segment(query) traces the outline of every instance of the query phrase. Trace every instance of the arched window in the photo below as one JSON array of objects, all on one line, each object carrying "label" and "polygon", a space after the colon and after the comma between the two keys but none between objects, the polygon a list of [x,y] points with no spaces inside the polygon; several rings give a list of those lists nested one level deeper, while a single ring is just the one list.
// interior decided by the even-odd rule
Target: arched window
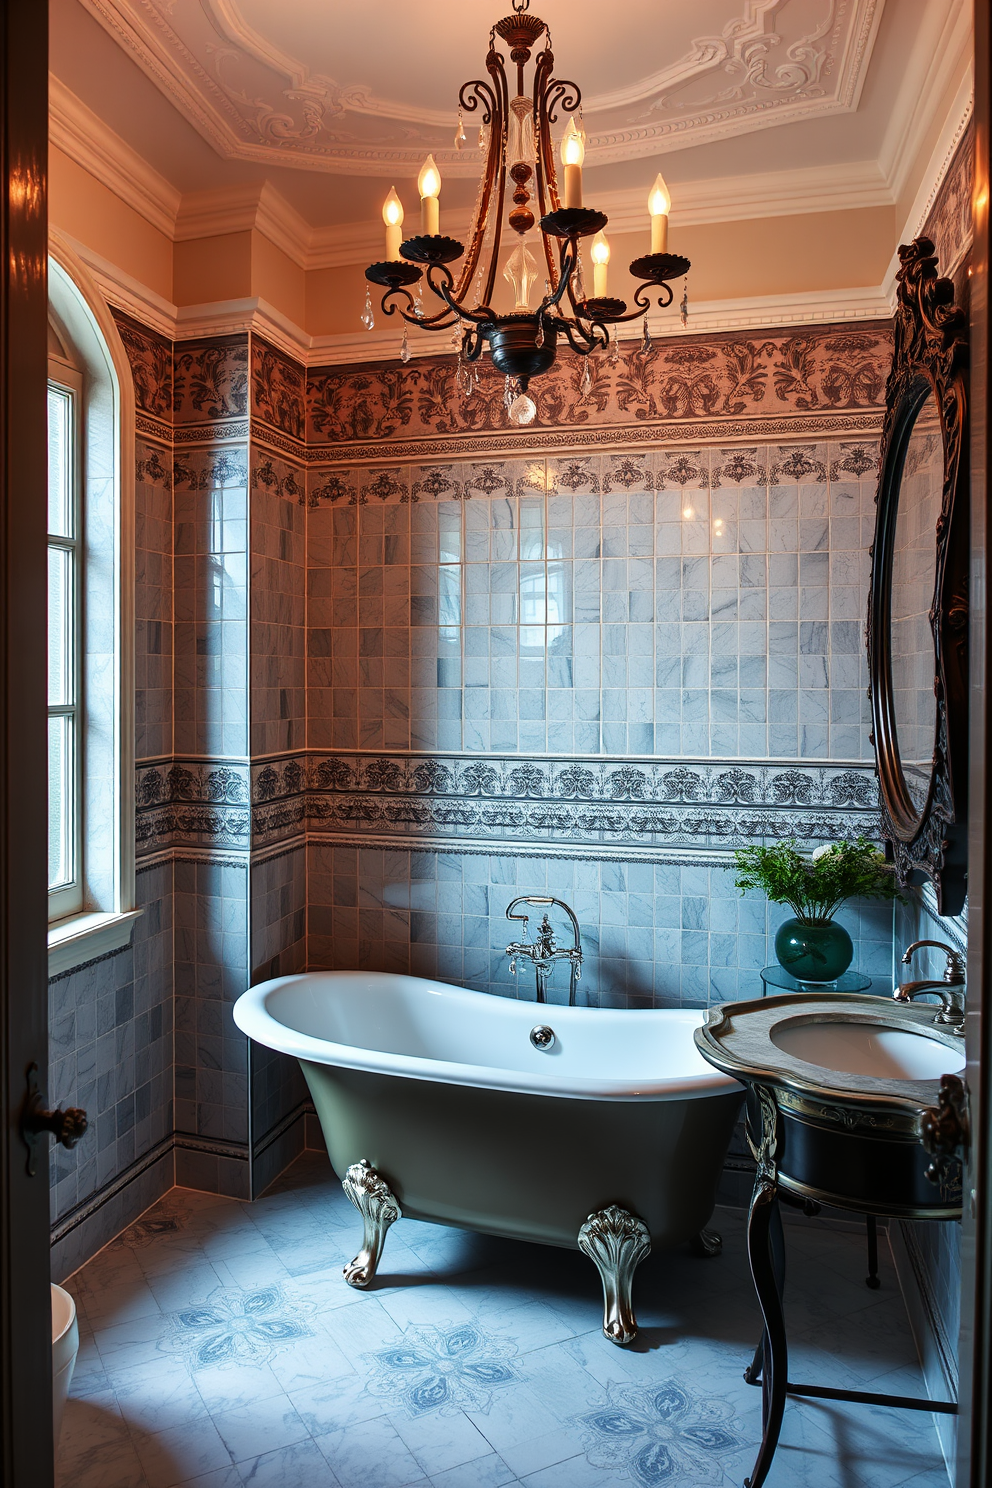
[{"label": "arched window", "polygon": [[134,550],[133,391],[125,352],[104,300],[68,246],[55,240],[50,261],[49,397],[49,971],[53,975],[118,948],[128,941],[134,918],[133,737],[133,576]]}]

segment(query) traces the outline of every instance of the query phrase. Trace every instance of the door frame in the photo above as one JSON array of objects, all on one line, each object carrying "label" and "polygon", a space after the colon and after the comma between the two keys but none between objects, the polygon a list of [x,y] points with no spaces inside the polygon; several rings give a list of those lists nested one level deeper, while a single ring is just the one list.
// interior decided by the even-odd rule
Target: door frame
[{"label": "door frame", "polygon": [[989,157],[992,21],[988,0],[974,0],[974,38],[976,73],[975,116],[975,171],[972,201],[974,234],[971,268],[971,513],[970,642],[971,692],[969,766],[967,1076],[970,1112],[970,1143],[965,1164],[962,1260],[962,1320],[959,1341],[960,1405],[955,1488],[982,1488],[992,1480],[992,1325],[989,1315],[992,1296],[992,1010],[988,983],[992,970],[992,836],[987,818],[992,807],[992,656],[989,649],[989,580],[992,575],[992,530],[989,523],[988,500],[992,422],[989,405]]},{"label": "door frame", "polygon": [[0,228],[0,694],[0,1077],[6,1121],[0,1152],[0,1482],[4,1488],[49,1488],[53,1481],[49,1236],[50,1232],[47,1143],[38,1143],[35,1177],[28,1176],[20,1123],[29,1066],[36,1063],[43,1079],[47,1071],[47,896],[46,589],[45,532],[47,508],[47,203],[48,7],[44,0],[0,0],[0,131],[4,189]]}]

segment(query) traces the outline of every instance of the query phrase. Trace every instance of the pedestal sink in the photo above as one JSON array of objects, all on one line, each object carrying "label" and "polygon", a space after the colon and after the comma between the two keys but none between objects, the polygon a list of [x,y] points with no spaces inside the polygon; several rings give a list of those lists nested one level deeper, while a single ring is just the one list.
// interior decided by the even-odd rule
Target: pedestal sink
[{"label": "pedestal sink", "polygon": [[885,1079],[936,1080],[944,1073],[958,1073],[965,1065],[964,1049],[955,1049],[931,1037],[921,1028],[884,1027],[874,1023],[829,1019],[809,1021],[803,1017],[776,1022],[769,1031],[771,1042],[780,1050],[808,1063],[833,1072],[872,1076]]}]

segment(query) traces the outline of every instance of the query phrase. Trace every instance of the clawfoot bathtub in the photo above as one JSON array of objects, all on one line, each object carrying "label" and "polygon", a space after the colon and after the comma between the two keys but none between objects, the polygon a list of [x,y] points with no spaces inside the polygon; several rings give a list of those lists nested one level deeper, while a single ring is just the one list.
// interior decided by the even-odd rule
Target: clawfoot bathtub
[{"label": "clawfoot bathtub", "polygon": [[400,1215],[581,1250],[595,1263],[603,1283],[606,1337],[628,1343],[637,1333],[630,1295],[634,1270],[650,1249],[692,1242],[698,1254],[714,1254],[720,1242],[703,1229],[712,1213],[722,1162],[742,1098],[741,1087],[702,1061],[692,1037],[704,1014],[680,1009],[620,1011],[535,1005],[408,976],[326,971],[285,977],[254,986],[239,999],[233,1012],[237,1025],[257,1042],[299,1058],[318,1114],[332,1164],[364,1222],[363,1247],[344,1273],[350,1285],[365,1287],[374,1279],[388,1228]]}]

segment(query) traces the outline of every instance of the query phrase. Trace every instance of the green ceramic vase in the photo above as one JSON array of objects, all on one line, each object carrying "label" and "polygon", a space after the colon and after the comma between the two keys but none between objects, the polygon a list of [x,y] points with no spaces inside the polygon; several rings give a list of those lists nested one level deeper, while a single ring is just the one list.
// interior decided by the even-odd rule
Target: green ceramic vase
[{"label": "green ceramic vase", "polygon": [[849,968],[854,952],[852,940],[845,928],[835,921],[807,921],[792,917],[780,926],[775,937],[774,948],[779,964],[792,976],[801,981],[818,983],[833,982]]}]

